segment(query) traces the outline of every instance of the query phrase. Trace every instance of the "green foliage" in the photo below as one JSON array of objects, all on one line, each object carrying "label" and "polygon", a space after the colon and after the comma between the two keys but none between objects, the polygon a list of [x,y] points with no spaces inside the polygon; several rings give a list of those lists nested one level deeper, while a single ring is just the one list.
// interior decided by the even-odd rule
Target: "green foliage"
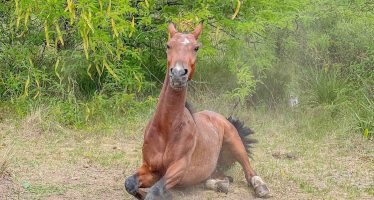
[{"label": "green foliage", "polygon": [[358,131],[362,133],[365,138],[372,139],[374,136],[374,123],[373,125],[374,119],[374,113],[373,115],[374,109],[374,101],[373,99],[369,99],[367,96],[363,95],[363,98],[361,96],[360,100],[361,99],[364,99],[357,102],[358,104],[355,108],[353,112],[354,112],[357,120],[357,125]]},{"label": "green foliage", "polygon": [[368,10],[373,9],[373,5],[364,1],[349,2],[331,1],[317,1],[309,5],[307,10],[303,12],[300,18],[298,34],[302,34],[295,39],[301,44],[300,53],[303,54],[299,57],[298,64],[304,68],[300,77],[301,83],[301,89],[304,93],[305,98],[311,103],[315,105],[338,105],[340,110],[349,114],[356,113],[358,127],[360,132],[365,133],[365,132],[372,133],[374,111],[370,103],[374,100],[373,91],[374,84],[373,65],[374,57],[371,42],[374,29],[373,23],[374,19],[374,14]]},{"label": "green foliage", "polygon": [[[258,45],[267,39],[266,32],[278,28],[291,28],[294,12],[303,5],[295,1],[280,2],[276,1],[267,2],[259,1],[250,2],[232,1],[162,1],[146,0],[142,1],[112,0],[86,1],[60,0],[37,1],[25,0],[5,1],[0,8],[2,24],[0,31],[0,59],[5,61],[0,64],[0,92],[2,101],[37,102],[56,102],[56,115],[66,116],[62,124],[82,124],[85,118],[83,113],[90,111],[89,104],[97,104],[101,97],[107,101],[118,101],[117,97],[119,93],[142,95],[154,90],[151,88],[163,80],[165,67],[165,54],[164,45],[167,39],[166,28],[168,20],[173,20],[179,31],[191,31],[200,20],[206,19],[204,31],[201,41],[204,46],[199,56],[212,58],[223,57],[227,62],[229,71],[237,77],[237,86],[230,94],[243,100],[253,92],[257,81],[261,79],[261,72],[271,67],[275,60],[271,59],[273,51],[268,48],[271,44]],[[247,42],[240,42],[243,37]],[[55,101],[59,98],[64,101]],[[127,101],[131,101],[121,96]]]},{"label": "green foliage", "polygon": [[[121,0],[104,2],[59,0],[49,1],[38,1],[18,0],[14,2],[7,2],[4,6],[15,13],[6,13],[6,23],[1,35],[8,35],[10,41],[2,41],[4,51],[0,55],[5,60],[11,63],[4,63],[1,79],[7,79],[3,83],[0,91],[6,92],[2,97],[18,97],[22,95],[26,97],[32,94],[35,98],[41,94],[56,95],[66,98],[66,94],[71,93],[79,97],[90,95],[101,88],[108,90],[107,84],[111,85],[109,92],[117,91],[118,87],[126,91],[139,91],[144,87],[148,86],[140,69],[139,59],[139,51],[133,47],[125,45],[125,42],[131,38],[135,30],[134,15],[138,10],[130,6],[130,2]],[[45,87],[48,91],[40,91]]]},{"label": "green foliage", "polygon": [[[50,121],[64,126],[78,128],[86,128],[90,127],[95,128],[102,126],[105,127],[112,124],[132,122],[140,117],[147,116],[152,112],[156,102],[156,98],[151,97],[145,98],[137,98],[134,94],[116,93],[112,97],[96,94],[90,99],[83,101],[78,100],[72,97],[68,98],[65,102],[57,98],[49,98],[48,101],[28,99],[24,98],[11,102],[4,102],[7,108],[7,117],[18,118],[25,118],[29,114],[39,108],[43,108],[43,120]],[[5,105],[0,105],[1,108]]]},{"label": "green foliage", "polygon": [[[164,76],[165,56],[164,46],[167,21],[172,20],[178,25],[179,31],[191,31],[195,24],[202,19],[207,20],[202,39],[204,46],[201,56],[215,55],[221,51],[233,52],[242,47],[251,48],[249,44],[243,45],[237,38],[246,37],[248,41],[263,39],[268,28],[291,26],[292,12],[296,11],[301,5],[295,1],[279,2],[275,1],[269,2],[258,1],[249,3],[238,1],[222,1],[218,3],[214,1],[149,1],[107,0],[93,1],[53,0],[43,1],[17,0],[4,3],[1,8],[2,18],[5,22],[0,33],[6,38],[1,40],[1,45],[5,47],[0,54],[1,58],[9,62],[3,64],[1,75],[1,90],[3,99],[16,98],[21,96],[37,98],[41,95],[68,97],[69,93],[78,98],[87,98],[98,92],[110,95],[116,92],[122,91],[130,93],[139,92],[145,92]],[[239,75],[239,85],[247,88],[243,90],[239,87],[235,90],[242,99],[253,91],[254,83],[247,60],[239,61],[230,57],[238,53],[224,55],[229,59],[232,72]],[[268,61],[260,57],[257,68],[263,68],[262,63]],[[212,39],[216,39],[216,45],[210,44]],[[247,52],[241,52],[243,57]],[[236,62],[241,62],[240,68]],[[267,62],[267,66],[272,63]]]},{"label": "green foliage", "polygon": [[118,0],[102,0],[96,1],[74,0],[16,0],[3,2],[0,6],[0,61],[0,100],[16,105],[18,114],[23,117],[33,103],[52,104],[54,113],[63,124],[80,126],[95,121],[110,121],[111,117],[103,113],[111,111],[120,115],[131,116],[132,112],[153,104],[141,104],[139,100],[149,96],[157,95],[165,73],[166,58],[164,46],[167,39],[166,29],[168,21],[172,20],[181,32],[190,32],[200,20],[205,20],[204,30],[200,40],[203,47],[199,53],[201,62],[197,64],[197,72],[192,86],[204,86],[226,96],[231,100],[272,107],[285,102],[290,93],[299,95],[303,105],[316,107],[323,106],[331,108],[336,113],[355,113],[360,132],[372,134],[374,112],[372,108],[374,89],[374,49],[372,44],[374,32],[373,3],[362,0],[352,2],[335,0],[299,1],[294,0],[278,1],[213,1],[209,0],[187,1],[146,0],[140,1]]},{"label": "green foliage", "polygon": [[335,70],[325,71],[327,70],[313,69],[309,70],[305,70],[302,81],[301,79],[302,85],[302,90],[306,93],[302,94],[310,99],[305,99],[308,104],[317,105],[336,105],[344,102],[348,100],[347,96],[347,84],[343,78],[339,77],[339,73]]}]

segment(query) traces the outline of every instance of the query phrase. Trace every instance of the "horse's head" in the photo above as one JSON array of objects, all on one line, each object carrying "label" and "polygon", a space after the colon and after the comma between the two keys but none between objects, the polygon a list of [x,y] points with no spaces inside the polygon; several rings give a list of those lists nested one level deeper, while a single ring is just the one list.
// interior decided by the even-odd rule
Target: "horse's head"
[{"label": "horse's head", "polygon": [[173,89],[177,90],[181,90],[187,86],[187,81],[192,79],[194,73],[197,54],[199,47],[197,40],[202,30],[203,26],[201,22],[195,29],[192,33],[179,33],[176,29],[173,23],[169,23],[168,30],[170,35],[170,39],[167,43],[167,70],[169,71],[170,85]]}]

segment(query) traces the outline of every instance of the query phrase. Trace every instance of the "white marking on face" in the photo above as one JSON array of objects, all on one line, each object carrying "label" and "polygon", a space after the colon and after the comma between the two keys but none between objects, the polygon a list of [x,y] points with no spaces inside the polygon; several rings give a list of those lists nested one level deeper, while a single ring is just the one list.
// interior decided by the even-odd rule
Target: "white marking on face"
[{"label": "white marking on face", "polygon": [[185,45],[187,45],[191,43],[187,38],[184,38],[184,39],[181,43]]}]

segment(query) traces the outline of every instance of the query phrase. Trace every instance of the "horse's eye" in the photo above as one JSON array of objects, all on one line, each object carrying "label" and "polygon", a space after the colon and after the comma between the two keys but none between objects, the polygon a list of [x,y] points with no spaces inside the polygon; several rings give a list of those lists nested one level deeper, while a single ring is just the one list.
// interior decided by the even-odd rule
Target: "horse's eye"
[{"label": "horse's eye", "polygon": [[166,47],[168,49],[172,48],[170,46],[170,45],[167,44]]},{"label": "horse's eye", "polygon": [[197,46],[194,48],[194,52],[195,50],[196,52],[199,50],[199,46]]}]

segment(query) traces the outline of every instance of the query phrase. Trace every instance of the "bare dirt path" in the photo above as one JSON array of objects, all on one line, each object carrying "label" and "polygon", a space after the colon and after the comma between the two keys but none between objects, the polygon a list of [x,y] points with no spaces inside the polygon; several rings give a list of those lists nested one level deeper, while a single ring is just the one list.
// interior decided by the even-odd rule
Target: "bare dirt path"
[{"label": "bare dirt path", "polygon": [[[111,134],[105,134],[86,131],[77,131],[67,130],[60,127],[46,127],[34,122],[30,124],[17,124],[13,122],[1,122],[0,130],[0,199],[133,199],[123,190],[123,182],[126,176],[132,174],[139,165],[141,160],[142,124],[132,127],[131,131],[136,133],[131,134],[114,129]],[[348,136],[340,133],[340,128],[325,135],[326,130],[322,128],[316,131],[312,124],[295,122],[293,118],[287,118],[264,115],[261,119],[252,123],[256,132],[256,138],[260,141],[254,150],[253,166],[268,184],[272,192],[272,199],[374,199],[374,145],[372,141],[368,141],[352,134]],[[190,200],[199,199],[255,199],[253,191],[246,186],[240,167],[236,166],[227,173],[235,178],[228,194],[217,193],[205,189],[203,185],[173,191],[174,199]]]}]

